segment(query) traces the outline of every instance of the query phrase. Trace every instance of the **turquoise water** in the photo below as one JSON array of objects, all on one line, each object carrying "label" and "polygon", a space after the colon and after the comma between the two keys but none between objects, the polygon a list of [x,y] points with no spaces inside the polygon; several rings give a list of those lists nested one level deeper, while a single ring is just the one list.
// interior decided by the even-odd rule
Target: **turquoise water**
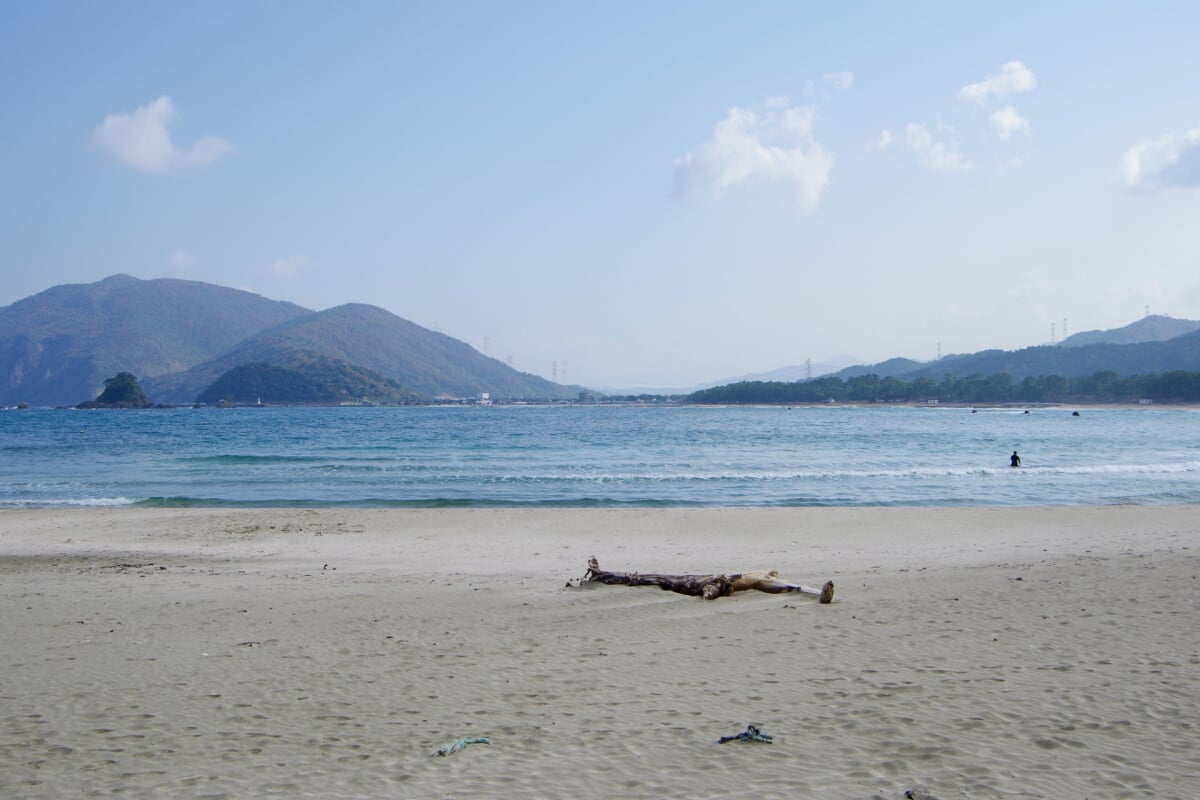
[{"label": "turquoise water", "polygon": [[[564,406],[493,407],[164,409],[142,411],[0,410],[0,507],[59,507],[97,505],[426,506],[912,506],[1200,503],[1200,412],[1183,409],[1081,409],[1077,418],[1068,409],[1004,410],[945,408],[740,408]],[[1007,456],[1016,448],[1025,466],[1010,469]]]}]

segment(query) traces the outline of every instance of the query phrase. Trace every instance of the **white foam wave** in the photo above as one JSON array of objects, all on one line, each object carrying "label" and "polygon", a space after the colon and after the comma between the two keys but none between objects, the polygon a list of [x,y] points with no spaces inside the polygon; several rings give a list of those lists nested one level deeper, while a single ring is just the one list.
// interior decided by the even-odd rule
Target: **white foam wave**
[{"label": "white foam wave", "polygon": [[478,476],[485,482],[544,483],[566,482],[595,483],[619,482],[726,481],[768,481],[930,478],[947,478],[1034,473],[1043,475],[1166,474],[1182,474],[1200,472],[1200,461],[1178,463],[1045,466],[1026,466],[1017,471],[1008,466],[990,467],[904,467],[850,470],[738,471],[707,472],[666,470],[641,472],[635,471],[624,472]]},{"label": "white foam wave", "polygon": [[55,508],[78,507],[116,507],[136,504],[137,500],[125,497],[116,497],[114,498],[68,498],[64,499],[48,498],[24,499],[10,499],[0,500],[0,507],[15,508]]}]

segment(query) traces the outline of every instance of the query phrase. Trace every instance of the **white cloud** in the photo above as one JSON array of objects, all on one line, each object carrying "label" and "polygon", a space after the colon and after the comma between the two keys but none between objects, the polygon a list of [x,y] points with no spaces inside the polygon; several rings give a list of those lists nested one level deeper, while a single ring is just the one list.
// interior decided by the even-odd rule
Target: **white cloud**
[{"label": "white cloud", "polygon": [[167,174],[209,164],[234,150],[232,143],[218,137],[204,137],[187,147],[180,148],[171,140],[170,129],[178,117],[170,97],[162,96],[149,104],[130,112],[109,115],[93,132],[93,140],[97,146],[122,163],[146,173]]},{"label": "white cloud", "polygon": [[867,151],[878,150],[886,150],[895,142],[895,138],[889,129],[884,129],[875,139],[867,144]]},{"label": "white cloud", "polygon": [[1017,132],[1029,133],[1029,123],[1016,110],[1013,106],[1009,105],[992,113],[989,118],[993,128],[1001,139],[1008,139]]},{"label": "white cloud", "polygon": [[316,262],[306,256],[300,255],[289,255],[275,260],[270,267],[272,273],[276,276],[282,278],[293,278],[301,271],[309,268],[315,266]]},{"label": "white cloud", "polygon": [[811,212],[816,208],[829,181],[834,159],[813,138],[815,109],[791,107],[777,98],[766,103],[763,111],[734,107],[715,125],[710,139],[674,162],[677,187],[687,191],[704,190],[719,195],[728,188],[760,180],[788,182],[795,187],[802,212]]},{"label": "white cloud", "polygon": [[838,72],[830,73],[826,73],[823,77],[822,82],[825,87],[834,90],[844,90],[848,89],[853,85],[854,77],[852,72],[843,70]]},{"label": "white cloud", "polygon": [[1001,99],[1013,94],[1025,93],[1036,87],[1036,78],[1031,70],[1017,60],[1002,65],[1000,72],[981,81],[962,87],[959,92],[959,97],[984,104],[994,97]]},{"label": "white cloud", "polygon": [[810,79],[805,82],[803,93],[806,97],[819,97],[824,100],[828,100],[835,92],[847,90],[853,85],[854,79],[853,72],[846,70],[835,72],[823,74],[819,85]]},{"label": "white cloud", "polygon": [[1155,140],[1135,144],[1123,154],[1120,165],[1120,174],[1130,189],[1156,189],[1200,186],[1200,128],[1196,128],[1179,137],[1168,135]]},{"label": "white cloud", "polygon": [[962,155],[955,140],[951,129],[940,126],[938,130],[950,134],[950,138],[938,140],[928,126],[918,123],[909,123],[905,128],[903,138],[899,138],[886,128],[866,146],[867,151],[882,151],[895,147],[902,148],[913,154],[921,166],[940,171],[963,171],[972,169],[974,165]]},{"label": "white cloud", "polygon": [[955,140],[937,140],[927,126],[919,123],[909,123],[905,129],[905,144],[916,156],[920,165],[939,171],[959,171],[972,169],[973,164],[962,155]]}]

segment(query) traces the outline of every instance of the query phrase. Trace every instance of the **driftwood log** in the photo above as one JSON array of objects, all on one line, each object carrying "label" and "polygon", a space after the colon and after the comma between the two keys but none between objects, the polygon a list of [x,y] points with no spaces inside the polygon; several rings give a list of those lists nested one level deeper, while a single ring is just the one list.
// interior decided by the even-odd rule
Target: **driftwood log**
[{"label": "driftwood log", "polygon": [[772,593],[797,592],[817,596],[821,604],[832,603],[834,591],[833,581],[827,581],[821,589],[780,581],[777,570],[763,570],[744,573],[705,575],[670,575],[666,574],[614,572],[600,569],[596,558],[592,556],[589,560],[587,571],[580,580],[581,584],[589,582],[635,586],[654,586],[681,594],[713,599],[730,595],[735,591],[754,590]]}]

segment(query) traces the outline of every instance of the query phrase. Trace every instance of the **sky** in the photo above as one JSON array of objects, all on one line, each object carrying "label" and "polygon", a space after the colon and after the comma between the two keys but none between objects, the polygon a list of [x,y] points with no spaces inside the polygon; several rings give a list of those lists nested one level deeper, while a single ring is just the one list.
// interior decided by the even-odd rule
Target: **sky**
[{"label": "sky", "polygon": [[140,2],[0,2],[0,307],[60,284],[93,282],[113,274],[195,280],[238,288],[317,310],[366,302],[461,340],[524,372],[604,390],[689,388],[794,365],[865,363],[1041,345],[1081,331],[1121,327],[1149,313],[1200,320],[1200,4],[1188,2],[599,2]]}]

